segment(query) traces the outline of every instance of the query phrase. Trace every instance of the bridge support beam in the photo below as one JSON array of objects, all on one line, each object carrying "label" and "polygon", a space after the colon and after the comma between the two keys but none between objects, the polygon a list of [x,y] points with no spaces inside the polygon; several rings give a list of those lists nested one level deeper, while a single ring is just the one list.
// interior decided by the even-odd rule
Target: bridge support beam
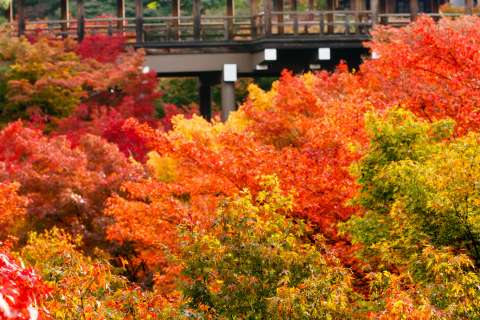
[{"label": "bridge support beam", "polygon": [[221,114],[221,121],[227,121],[230,113],[235,110],[236,105],[235,104],[235,83],[237,79],[237,64],[225,64],[223,68],[223,73],[221,85],[221,103],[222,107]]}]

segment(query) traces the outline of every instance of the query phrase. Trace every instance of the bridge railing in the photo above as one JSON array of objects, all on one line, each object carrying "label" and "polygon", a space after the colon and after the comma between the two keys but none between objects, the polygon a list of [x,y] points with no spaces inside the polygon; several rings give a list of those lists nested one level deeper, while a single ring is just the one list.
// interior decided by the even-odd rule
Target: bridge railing
[{"label": "bridge railing", "polygon": [[[26,21],[25,34],[30,35],[45,33],[55,37],[64,37],[82,38],[86,35],[99,34],[113,35],[122,34],[130,41],[139,44],[146,42],[164,43],[179,42],[212,41],[235,42],[247,41],[269,37],[273,37],[334,35],[368,35],[374,23],[399,27],[407,25],[411,20],[411,15],[401,13],[375,14],[371,11],[273,11],[266,14],[262,12],[255,15],[233,16],[212,16],[202,15],[199,19],[193,16],[176,16],[129,18],[121,18],[109,17],[88,19],[50,20]],[[435,14],[427,14],[436,20],[444,17],[457,18],[463,14]]]}]

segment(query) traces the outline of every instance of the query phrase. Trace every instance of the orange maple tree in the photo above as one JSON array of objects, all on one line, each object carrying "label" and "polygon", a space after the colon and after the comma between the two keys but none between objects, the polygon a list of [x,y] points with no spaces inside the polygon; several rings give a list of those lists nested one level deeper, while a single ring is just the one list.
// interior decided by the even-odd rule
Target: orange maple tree
[{"label": "orange maple tree", "polygon": [[362,87],[370,92],[368,99],[380,108],[402,105],[416,114],[431,121],[448,117],[456,121],[458,135],[473,130],[477,131],[480,127],[480,92],[479,88],[480,60],[479,50],[480,46],[480,21],[476,18],[468,16],[453,20],[449,19],[442,19],[438,22],[424,16],[408,26],[400,29],[380,27],[376,28],[373,34],[374,40],[365,44],[381,58],[367,61],[361,66]]}]

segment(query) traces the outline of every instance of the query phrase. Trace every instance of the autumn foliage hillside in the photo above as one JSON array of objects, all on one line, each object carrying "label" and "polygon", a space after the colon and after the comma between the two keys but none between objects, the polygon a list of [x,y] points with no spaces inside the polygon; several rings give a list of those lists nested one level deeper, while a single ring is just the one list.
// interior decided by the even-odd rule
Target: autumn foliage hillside
[{"label": "autumn foliage hillside", "polygon": [[[437,22],[424,17],[401,29],[375,28],[372,41],[365,44],[380,57],[366,60],[356,71],[341,63],[333,74],[325,71],[295,75],[286,70],[267,92],[252,84],[247,98],[225,123],[180,115],[164,128],[154,109],[160,94],[154,74],[142,73],[142,53],[126,51],[115,40],[101,48],[101,39],[87,39],[81,44],[41,39],[35,43],[0,37],[0,104],[4,126],[0,133],[0,236],[5,245],[0,257],[9,267],[5,284],[25,288],[25,280],[35,289],[7,301],[0,285],[0,319],[34,319],[37,312],[41,317],[61,319],[133,319],[480,319],[480,147],[479,90],[480,18],[471,17]],[[14,276],[12,272],[25,273],[25,279]],[[104,55],[113,49],[110,60]]]}]

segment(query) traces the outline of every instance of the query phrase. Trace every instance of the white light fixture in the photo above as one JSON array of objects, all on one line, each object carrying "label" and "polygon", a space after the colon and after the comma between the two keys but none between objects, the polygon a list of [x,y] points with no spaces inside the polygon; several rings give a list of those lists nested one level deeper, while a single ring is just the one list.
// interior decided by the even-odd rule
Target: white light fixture
[{"label": "white light fixture", "polygon": [[264,61],[276,61],[277,59],[277,49],[274,48],[264,49]]},{"label": "white light fixture", "polygon": [[331,58],[331,49],[329,48],[318,48],[318,60],[324,61],[326,60],[330,60]]},{"label": "white light fixture", "polygon": [[256,65],[255,68],[255,70],[259,71],[263,71],[268,70],[268,65]]},{"label": "white light fixture", "polygon": [[226,82],[233,82],[237,81],[237,65],[235,64],[224,64],[223,69],[223,81]]}]

